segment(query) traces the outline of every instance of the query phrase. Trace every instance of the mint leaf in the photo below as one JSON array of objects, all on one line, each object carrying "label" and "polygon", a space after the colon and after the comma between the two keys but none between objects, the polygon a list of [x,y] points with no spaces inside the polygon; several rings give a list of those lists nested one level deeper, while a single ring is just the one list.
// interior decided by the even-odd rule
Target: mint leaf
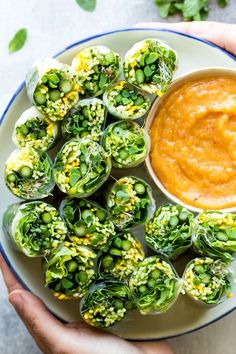
[{"label": "mint leaf", "polygon": [[89,12],[93,12],[95,10],[96,6],[96,0],[76,0],[77,4],[84,10]]},{"label": "mint leaf", "polygon": [[9,52],[10,53],[12,53],[21,49],[24,45],[27,38],[27,29],[23,28],[16,32],[16,33],[10,42],[8,46]]}]

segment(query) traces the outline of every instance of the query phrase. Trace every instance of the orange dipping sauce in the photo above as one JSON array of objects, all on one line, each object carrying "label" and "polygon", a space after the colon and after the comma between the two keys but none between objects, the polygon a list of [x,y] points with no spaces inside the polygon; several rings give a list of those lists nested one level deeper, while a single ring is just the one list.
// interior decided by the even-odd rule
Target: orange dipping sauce
[{"label": "orange dipping sauce", "polygon": [[222,209],[236,206],[236,80],[227,76],[211,76],[199,79],[183,84],[168,94],[159,107],[150,129],[151,145],[150,159],[153,170],[167,191],[189,205],[205,209]]}]

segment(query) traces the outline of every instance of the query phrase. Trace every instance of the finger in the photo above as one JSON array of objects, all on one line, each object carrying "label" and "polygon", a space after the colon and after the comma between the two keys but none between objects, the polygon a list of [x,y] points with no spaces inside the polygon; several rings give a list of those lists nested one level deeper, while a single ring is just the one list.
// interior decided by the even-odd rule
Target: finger
[{"label": "finger", "polygon": [[219,23],[215,22],[205,22],[196,21],[192,22],[168,23],[140,23],[134,26],[136,28],[148,28],[161,29],[161,28],[174,30],[196,36],[209,41],[229,51],[236,55],[236,25],[232,24]]},{"label": "finger", "polygon": [[159,341],[155,342],[138,342],[134,343],[136,346],[137,347],[143,351],[143,353],[148,354],[174,354],[174,352],[172,348],[167,341]]},{"label": "finger", "polygon": [[8,293],[18,289],[23,289],[22,285],[19,282],[15,277],[8,266],[4,259],[2,255],[0,253],[0,266],[4,280],[8,290]]}]

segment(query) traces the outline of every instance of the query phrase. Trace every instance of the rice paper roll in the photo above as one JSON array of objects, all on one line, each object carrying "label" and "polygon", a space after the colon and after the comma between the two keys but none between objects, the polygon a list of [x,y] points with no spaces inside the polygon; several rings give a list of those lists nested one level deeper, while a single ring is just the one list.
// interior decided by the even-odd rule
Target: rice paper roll
[{"label": "rice paper roll", "polygon": [[155,38],[153,39],[148,39],[138,42],[126,53],[125,58],[124,69],[125,79],[130,83],[138,87],[142,90],[150,94],[154,94],[161,96],[166,92],[169,85],[172,80],[177,63],[177,55],[175,51],[165,43]]},{"label": "rice paper roll", "polygon": [[104,247],[110,239],[111,237],[115,235],[115,228],[113,223],[109,218],[107,210],[102,207],[97,203],[91,200],[85,199],[69,198],[65,198],[61,203],[59,209],[60,213],[66,224],[70,233],[69,238],[77,244],[82,245],[89,246],[93,248],[98,248],[100,249]]},{"label": "rice paper roll", "polygon": [[175,260],[187,250],[191,247],[192,243],[192,235],[194,227],[194,215],[185,208],[179,205],[165,204],[156,210],[155,214],[152,218],[145,226],[145,240],[148,246],[156,252],[163,254],[171,260]]},{"label": "rice paper roll", "polygon": [[103,279],[116,279],[127,283],[133,271],[140,261],[144,259],[145,255],[143,250],[142,245],[131,233],[127,232],[122,234],[117,234],[105,248],[100,258],[98,263],[98,267],[99,277]]},{"label": "rice paper roll", "polygon": [[143,180],[137,177],[133,176],[129,176],[125,177],[122,177],[112,184],[106,194],[107,205],[112,219],[117,228],[124,230],[128,230],[133,227],[138,225],[145,224],[152,216],[154,212],[155,208],[155,202],[152,195],[152,191],[150,186]]},{"label": "rice paper roll", "polygon": [[109,156],[99,144],[87,138],[84,138],[79,140],[71,140],[65,143],[61,149],[57,154],[54,165],[54,177],[57,185],[61,191],[73,197],[83,198],[91,195],[105,182],[109,175],[111,170],[111,161]]},{"label": "rice paper roll", "polygon": [[43,265],[43,269],[45,277],[46,286],[53,292],[54,296],[60,300],[67,300],[78,299],[85,295],[91,285],[96,278],[96,258],[97,256],[95,252],[87,247],[77,245],[71,242],[65,241],[57,249],[53,250],[49,256],[45,261]]},{"label": "rice paper roll", "polygon": [[106,152],[111,156],[112,161],[112,165],[117,168],[127,168],[134,167],[142,163],[145,159],[149,151],[150,145],[150,140],[149,136],[138,124],[131,121],[121,121],[110,124],[103,133],[101,140],[101,143]]},{"label": "rice paper roll", "polygon": [[28,96],[30,101],[37,109],[41,113],[47,116],[51,121],[59,121],[63,119],[66,114],[75,104],[78,100],[78,85],[76,80],[76,76],[70,66],[59,62],[58,60],[51,58],[45,58],[35,62],[28,72],[26,78],[26,87]]},{"label": "rice paper roll", "polygon": [[10,191],[17,197],[28,200],[33,199],[41,199],[47,197],[51,192],[55,185],[53,175],[53,165],[51,160],[47,153],[30,147],[26,147],[21,149],[13,151],[8,158],[5,165],[5,182]]},{"label": "rice paper roll", "polygon": [[132,120],[140,118],[146,114],[149,109],[150,105],[150,100],[143,92],[138,89],[133,85],[125,81],[119,81],[114,84],[106,89],[103,96],[103,100],[110,114],[120,119],[128,119]]},{"label": "rice paper roll", "polygon": [[94,141],[99,142],[102,132],[106,122],[107,110],[102,100],[96,98],[87,99],[81,100],[68,112],[65,118],[62,123],[62,127],[61,127],[63,138],[70,139],[74,138],[78,139],[86,137],[91,139]]},{"label": "rice paper roll", "polygon": [[125,317],[127,313],[135,307],[128,286],[120,282],[114,281],[108,281],[94,284],[85,296],[81,301],[80,308],[80,312],[85,322],[92,326],[100,328],[107,328],[114,325],[120,321]]},{"label": "rice paper roll", "polygon": [[73,59],[72,63],[72,67],[76,73],[81,94],[85,96],[97,96],[101,95],[108,86],[119,77],[122,69],[122,64],[120,56],[109,48],[105,46],[93,46],[84,49],[77,54]]},{"label": "rice paper roll", "polygon": [[35,257],[47,255],[51,249],[57,248],[60,243],[63,242],[66,237],[67,229],[65,224],[54,207],[47,203],[40,201],[32,201],[21,204],[16,203],[9,206],[5,212],[3,218],[3,226],[9,238],[11,245],[17,250],[29,257]]},{"label": "rice paper roll", "polygon": [[220,259],[226,262],[229,262],[233,260],[233,256],[236,251],[236,215],[229,213],[217,211],[205,211],[200,213],[196,219],[196,226],[194,231],[193,240],[194,247],[196,251],[200,254],[204,256],[208,256],[215,259],[219,258]]},{"label": "rice paper roll", "polygon": [[196,302],[202,305],[205,305],[209,307],[215,306],[221,303],[228,298],[230,298],[234,295],[231,293],[232,283],[232,272],[227,268],[227,264],[219,259],[215,260],[209,257],[202,257],[200,258],[196,258],[190,261],[187,265],[183,276],[184,282],[184,290],[188,296]]},{"label": "rice paper roll", "polygon": [[46,151],[53,147],[58,139],[59,133],[58,124],[49,120],[49,119],[38,111],[35,107],[32,107],[24,111],[16,122],[14,127],[12,139],[14,144],[19,148],[28,147],[32,147],[39,150]]},{"label": "rice paper roll", "polygon": [[165,312],[175,303],[182,288],[182,280],[178,276],[173,267],[167,260],[162,259],[156,256],[146,258],[141,262],[140,262],[134,271],[130,279],[129,285],[138,308],[141,314],[145,315],[148,314],[156,314]]}]

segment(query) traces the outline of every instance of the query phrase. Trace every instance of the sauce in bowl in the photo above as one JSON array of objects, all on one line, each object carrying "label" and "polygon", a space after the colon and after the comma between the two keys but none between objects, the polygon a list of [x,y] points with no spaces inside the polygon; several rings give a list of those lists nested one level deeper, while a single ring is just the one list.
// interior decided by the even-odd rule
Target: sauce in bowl
[{"label": "sauce in bowl", "polygon": [[236,207],[236,76],[218,75],[212,75],[186,81],[168,93],[159,106],[152,123],[150,130],[151,143],[150,160],[154,172],[167,191],[183,202],[191,206],[204,209],[222,209]]}]

